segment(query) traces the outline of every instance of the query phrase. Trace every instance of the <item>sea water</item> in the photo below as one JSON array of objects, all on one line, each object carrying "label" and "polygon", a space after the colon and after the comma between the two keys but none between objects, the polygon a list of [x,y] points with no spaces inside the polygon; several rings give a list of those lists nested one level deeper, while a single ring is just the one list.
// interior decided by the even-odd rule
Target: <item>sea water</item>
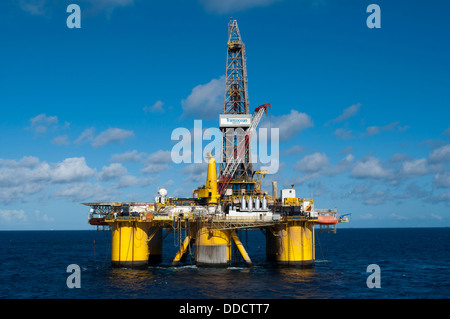
[{"label": "sea water", "polygon": [[[240,258],[228,268],[200,268],[195,266],[192,251],[179,267],[171,267],[171,262],[178,249],[172,234],[167,234],[163,242],[163,259],[161,263],[143,270],[111,268],[111,236],[110,232],[94,231],[0,231],[0,299],[7,299],[187,299],[351,299],[436,299],[448,298],[450,291],[450,228],[418,228],[338,229],[336,234],[316,231],[315,253],[316,257],[315,267],[308,269],[277,267],[266,261],[264,234],[258,230],[238,233],[254,265],[250,269]],[[67,279],[71,274],[67,267],[74,264],[80,266],[79,278],[80,288],[68,288]],[[369,288],[367,281],[372,272],[367,267],[374,264],[379,266],[379,288]]]}]

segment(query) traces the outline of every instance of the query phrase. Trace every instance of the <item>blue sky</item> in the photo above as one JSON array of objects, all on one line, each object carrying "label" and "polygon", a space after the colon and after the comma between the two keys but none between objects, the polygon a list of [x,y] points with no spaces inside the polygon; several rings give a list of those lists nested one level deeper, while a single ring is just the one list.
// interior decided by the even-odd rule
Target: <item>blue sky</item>
[{"label": "blue sky", "polygon": [[[342,227],[450,227],[450,61],[448,5],[445,1],[397,1],[263,0],[235,1],[202,0],[196,1],[89,0],[69,1],[43,0],[8,0],[0,2],[0,229],[92,229],[87,223],[88,209],[79,203],[93,201],[152,201],[159,187],[166,187],[172,196],[189,196],[194,188],[204,184],[205,168],[203,164],[173,164],[170,156],[172,131],[179,127],[193,129],[195,119],[203,119],[203,128],[217,127],[223,101],[228,17],[236,18],[246,46],[250,110],[265,102],[273,106],[261,126],[280,128],[280,170],[275,174],[266,176],[263,185],[271,192],[271,180],[277,180],[279,189],[293,184],[301,197],[313,196],[317,208],[337,208],[340,213],[351,213],[351,223]],[[81,11],[81,29],[66,28],[67,6],[71,3],[79,4]],[[377,3],[381,9],[381,29],[368,29],[366,6]]]}]

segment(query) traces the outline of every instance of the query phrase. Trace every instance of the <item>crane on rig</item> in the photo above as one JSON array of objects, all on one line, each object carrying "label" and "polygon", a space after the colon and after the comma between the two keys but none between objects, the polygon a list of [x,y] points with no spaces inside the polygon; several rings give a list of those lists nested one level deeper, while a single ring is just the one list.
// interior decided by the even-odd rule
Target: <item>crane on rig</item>
[{"label": "crane on rig", "polygon": [[245,153],[249,146],[250,140],[264,114],[267,114],[267,108],[272,106],[269,104],[264,104],[257,107],[252,118],[250,126],[246,131],[244,137],[240,142],[237,147],[236,156],[229,159],[224,170],[223,170],[218,182],[218,192],[221,196],[233,177],[239,165],[244,162],[244,157]]}]

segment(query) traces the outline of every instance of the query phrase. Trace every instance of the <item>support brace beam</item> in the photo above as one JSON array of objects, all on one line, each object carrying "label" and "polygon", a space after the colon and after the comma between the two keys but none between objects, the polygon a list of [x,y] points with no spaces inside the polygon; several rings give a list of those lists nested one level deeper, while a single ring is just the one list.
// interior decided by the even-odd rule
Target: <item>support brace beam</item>
[{"label": "support brace beam", "polygon": [[248,266],[252,266],[252,262],[243,245],[237,235],[235,230],[232,230],[231,235],[231,236],[239,251]]},{"label": "support brace beam", "polygon": [[172,263],[172,266],[176,266],[179,262],[186,251],[188,247],[190,241],[192,237],[189,235],[187,235],[184,240],[182,245],[181,245],[179,250],[176,255]]}]

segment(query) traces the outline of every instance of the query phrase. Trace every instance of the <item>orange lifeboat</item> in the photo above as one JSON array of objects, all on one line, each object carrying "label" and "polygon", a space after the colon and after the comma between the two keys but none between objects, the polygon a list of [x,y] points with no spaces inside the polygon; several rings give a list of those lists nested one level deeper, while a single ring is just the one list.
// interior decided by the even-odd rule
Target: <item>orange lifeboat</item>
[{"label": "orange lifeboat", "polygon": [[315,222],[318,224],[331,225],[339,223],[335,215],[323,215],[319,213],[318,216],[318,220]]}]

